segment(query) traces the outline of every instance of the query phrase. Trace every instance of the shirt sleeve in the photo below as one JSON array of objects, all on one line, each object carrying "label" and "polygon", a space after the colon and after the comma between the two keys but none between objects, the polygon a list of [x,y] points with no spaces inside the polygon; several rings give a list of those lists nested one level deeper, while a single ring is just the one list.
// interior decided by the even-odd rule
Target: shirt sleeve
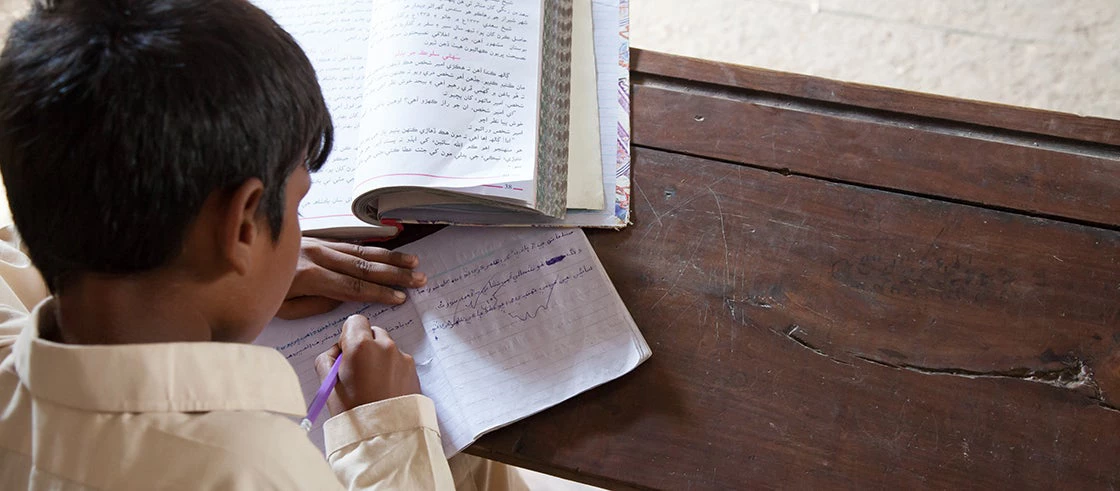
[{"label": "shirt sleeve", "polygon": [[325,446],[328,462],[341,482],[349,489],[454,489],[453,481],[441,443],[434,404],[429,398],[421,395],[410,395],[364,405],[342,413],[328,420],[324,425]]},{"label": "shirt sleeve", "polygon": [[33,265],[22,247],[23,243],[13,225],[9,224],[0,228],[0,354],[6,354],[19,332],[18,323],[8,322],[28,315],[35,305],[47,298],[49,294],[46,285],[37,269]]}]

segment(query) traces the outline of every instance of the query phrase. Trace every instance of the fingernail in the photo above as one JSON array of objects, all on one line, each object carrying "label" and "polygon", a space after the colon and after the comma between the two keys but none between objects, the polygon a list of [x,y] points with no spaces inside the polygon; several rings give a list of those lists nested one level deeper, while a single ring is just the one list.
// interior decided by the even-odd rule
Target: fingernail
[{"label": "fingernail", "polygon": [[405,262],[406,262],[411,265],[414,265],[418,263],[418,257],[414,255],[410,254],[405,254],[404,257]]},{"label": "fingernail", "polygon": [[406,297],[405,293],[401,291],[395,291],[393,295],[399,301],[403,301],[407,298]]},{"label": "fingernail", "polygon": [[423,284],[426,280],[426,275],[421,272],[412,272],[411,277],[413,282],[417,284]]}]

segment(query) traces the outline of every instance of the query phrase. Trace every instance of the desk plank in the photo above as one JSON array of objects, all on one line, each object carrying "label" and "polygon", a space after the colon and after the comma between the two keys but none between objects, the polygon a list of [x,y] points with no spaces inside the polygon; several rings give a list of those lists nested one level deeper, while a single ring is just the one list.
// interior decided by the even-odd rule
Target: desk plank
[{"label": "desk plank", "polygon": [[742,88],[758,92],[881,110],[894,113],[961,122],[1031,134],[1044,135],[1080,142],[1091,142],[1120,146],[1120,121],[983,102],[826,79],[807,75],[734,65],[637,49],[630,52],[634,72],[658,75],[718,86]]},{"label": "desk plank", "polygon": [[482,439],[470,452],[598,484],[671,489],[766,486],[1045,487],[1120,487],[1120,410],[1120,232],[795,176],[642,148],[634,149],[636,224],[625,231],[591,233],[598,254],[654,351],[652,359],[632,374]]},{"label": "desk plank", "polygon": [[1029,136],[1000,133],[974,125],[952,126],[931,119],[902,119],[856,106],[839,107],[817,101],[790,102],[756,97],[743,91],[706,89],[672,81],[640,82],[634,85],[633,144],[846,182],[1090,223],[1120,227],[1120,147],[1055,141]]}]

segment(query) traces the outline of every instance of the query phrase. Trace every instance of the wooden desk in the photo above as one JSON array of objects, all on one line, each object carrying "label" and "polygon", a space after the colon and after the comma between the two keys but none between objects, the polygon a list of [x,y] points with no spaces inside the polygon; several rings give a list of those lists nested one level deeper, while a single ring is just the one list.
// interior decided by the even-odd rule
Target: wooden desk
[{"label": "wooden desk", "polygon": [[632,374],[481,439],[469,452],[604,486],[673,489],[744,489],[760,487],[1036,488],[1120,488],[1120,122],[957,100],[635,51],[633,55],[633,227],[621,232],[590,232],[597,252],[655,354]]}]

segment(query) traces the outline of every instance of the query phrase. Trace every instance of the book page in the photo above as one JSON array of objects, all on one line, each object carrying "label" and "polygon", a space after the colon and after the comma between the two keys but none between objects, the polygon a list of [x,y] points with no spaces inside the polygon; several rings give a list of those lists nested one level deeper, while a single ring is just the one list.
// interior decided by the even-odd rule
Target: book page
[{"label": "book page", "polygon": [[405,186],[441,187],[451,189],[492,185],[494,195],[534,203],[533,188],[501,184],[533,182],[536,159],[536,121],[539,84],[542,3],[538,1],[484,0],[387,0],[379,3],[371,21],[360,127],[361,166],[357,168],[354,197],[377,188]]},{"label": "book page", "polygon": [[597,211],[572,210],[560,224],[583,226],[606,226],[610,228],[619,228],[628,224],[629,210],[629,102],[629,46],[628,39],[629,33],[628,0],[591,0],[591,15],[595,38],[595,64],[598,90],[597,94],[599,113],[599,148],[603,170],[604,209]]},{"label": "book page", "polygon": [[325,0],[254,0],[256,5],[267,12],[296,40],[312,62],[335,127],[334,146],[329,159],[320,170],[312,175],[312,186],[299,208],[301,228],[313,235],[316,230],[343,229],[352,231],[355,237],[362,229],[364,235],[394,235],[396,230],[388,227],[383,234],[374,233],[372,226],[359,220],[352,214],[350,205],[354,174],[358,156],[357,148],[362,84],[366,58],[366,48],[372,3],[368,1],[340,2]]},{"label": "book page", "polygon": [[571,209],[602,210],[606,207],[602,182],[603,170],[600,148],[599,113],[597,102],[595,55],[593,37],[591,0],[573,0],[570,112],[567,197],[567,207]]},{"label": "book page", "polygon": [[368,315],[374,323],[390,329],[401,348],[416,358],[423,392],[435,401],[445,452],[450,457],[488,431],[523,418],[625,374],[650,356],[650,351],[581,229],[487,229],[450,227],[397,250],[417,254],[429,279],[426,287],[408,290],[409,299],[405,306],[375,310],[350,303],[331,313],[299,321],[273,321],[255,343],[277,347],[297,367],[306,400],[310,401],[318,386],[309,352],[320,352],[336,341],[342,321],[355,311]]},{"label": "book page", "polygon": [[620,228],[629,224],[630,192],[630,161],[629,131],[630,105],[628,64],[629,54],[629,20],[628,16],[629,0],[592,0],[592,8],[599,119],[601,161],[603,168],[601,185],[604,191],[604,207],[600,210],[571,210],[563,220],[552,224],[568,226],[601,227]]},{"label": "book page", "polygon": [[[518,212],[462,206],[467,202],[448,200],[444,203],[426,207],[419,213],[411,209],[408,216],[417,222],[487,225],[541,225],[622,228],[629,224],[630,196],[630,156],[629,133],[630,104],[628,68],[629,44],[628,0],[593,0],[592,9],[599,123],[598,124],[602,171],[603,207],[597,210],[569,209],[565,218],[559,220]],[[578,62],[579,54],[573,54],[573,71]],[[417,206],[405,200],[397,206]],[[403,218],[387,212],[389,218]]]}]

